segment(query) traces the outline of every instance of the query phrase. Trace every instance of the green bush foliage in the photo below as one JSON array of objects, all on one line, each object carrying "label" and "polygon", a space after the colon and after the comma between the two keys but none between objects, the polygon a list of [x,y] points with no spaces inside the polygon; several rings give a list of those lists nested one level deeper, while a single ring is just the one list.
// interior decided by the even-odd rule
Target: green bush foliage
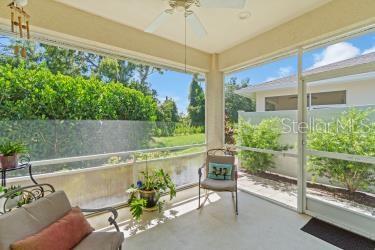
[{"label": "green bush foliage", "polygon": [[166,99],[159,105],[158,120],[157,118],[158,122],[154,125],[156,125],[154,132],[155,137],[156,136],[170,136],[174,135],[175,127],[176,129],[176,124],[180,119],[176,103],[173,99],[166,97]]},{"label": "green bush foliage", "polygon": [[205,132],[205,130],[204,126],[192,126],[188,124],[184,123],[178,123],[176,126],[174,135],[185,135],[200,134]]},{"label": "green bush foliage", "polygon": [[[313,129],[309,132],[308,137],[309,148],[312,149],[322,151],[342,153],[354,155],[368,156],[375,157],[375,124],[370,122],[369,115],[375,111],[374,109],[360,110],[354,108],[344,112],[336,121],[331,122],[329,127],[325,126],[326,129],[322,130]],[[308,162],[308,171],[312,173],[314,177],[319,176],[324,176],[330,179],[331,182],[337,182],[343,184],[352,193],[360,188],[365,189],[370,186],[375,184],[375,165],[366,163],[354,162],[336,159],[311,156]],[[319,123],[327,123],[320,119]]]},{"label": "green bush foliage", "polygon": [[[282,124],[279,118],[272,118],[262,120],[258,125],[254,125],[245,121],[240,119],[238,127],[238,131],[236,134],[236,140],[239,145],[247,147],[272,150],[279,151],[288,149],[290,147],[287,145],[282,145],[280,142],[280,137],[282,133]],[[274,167],[273,154],[255,152],[249,151],[241,151],[239,155],[241,160],[241,165],[251,172],[255,173],[258,172],[263,172],[270,169]]]},{"label": "green bush foliage", "polygon": [[110,83],[106,84],[94,78],[86,79],[82,77],[73,77],[60,74],[53,74],[46,68],[42,66],[32,69],[27,69],[22,64],[17,67],[13,67],[10,65],[0,65],[0,116],[2,120],[6,119],[11,120],[32,120],[34,119],[69,120],[141,120],[152,121],[156,119],[157,105],[155,101],[151,97],[147,96],[136,90],[128,88],[118,83]]}]

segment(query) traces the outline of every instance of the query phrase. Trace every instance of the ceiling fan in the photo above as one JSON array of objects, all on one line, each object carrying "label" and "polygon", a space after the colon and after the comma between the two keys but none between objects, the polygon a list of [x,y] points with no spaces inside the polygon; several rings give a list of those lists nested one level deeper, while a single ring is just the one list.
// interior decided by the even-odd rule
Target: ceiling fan
[{"label": "ceiling fan", "polygon": [[145,30],[145,32],[152,33],[160,26],[165,22],[166,22],[168,17],[178,12],[184,13],[187,22],[191,27],[194,33],[200,38],[206,36],[207,32],[204,26],[201,22],[196,14],[190,8],[194,6],[196,7],[213,8],[231,8],[240,9],[245,8],[246,0],[167,0],[170,8],[162,12]]}]

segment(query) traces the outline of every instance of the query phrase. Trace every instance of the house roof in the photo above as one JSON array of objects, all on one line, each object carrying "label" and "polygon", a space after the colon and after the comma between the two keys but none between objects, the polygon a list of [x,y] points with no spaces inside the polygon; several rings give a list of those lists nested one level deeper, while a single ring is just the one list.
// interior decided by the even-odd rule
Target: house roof
[{"label": "house roof", "polygon": [[[254,93],[262,91],[271,90],[290,88],[297,88],[297,78],[294,74],[293,76],[284,77],[270,81],[265,82],[257,84],[253,84],[247,87],[237,90],[236,93],[240,95],[247,96]],[[349,59],[334,63],[319,67],[308,70],[303,72],[304,75],[308,75],[339,69],[348,67],[367,63],[375,61],[375,52],[370,53],[359,56]]]}]

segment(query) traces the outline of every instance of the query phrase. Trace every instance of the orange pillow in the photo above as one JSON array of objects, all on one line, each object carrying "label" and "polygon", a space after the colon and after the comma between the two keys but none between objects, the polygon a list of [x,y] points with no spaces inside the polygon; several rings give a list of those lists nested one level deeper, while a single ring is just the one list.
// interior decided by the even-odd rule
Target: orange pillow
[{"label": "orange pillow", "polygon": [[14,250],[66,250],[71,249],[79,243],[80,241],[94,230],[90,225],[79,208],[74,208],[68,213],[57,221],[41,231],[34,235],[28,237],[24,239],[11,244],[11,249]]}]

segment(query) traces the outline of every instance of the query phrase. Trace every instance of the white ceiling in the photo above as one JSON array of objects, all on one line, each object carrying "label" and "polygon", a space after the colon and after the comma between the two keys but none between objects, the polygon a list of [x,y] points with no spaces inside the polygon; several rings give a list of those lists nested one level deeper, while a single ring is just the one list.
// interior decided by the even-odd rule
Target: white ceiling
[{"label": "white ceiling", "polygon": [[[219,53],[257,35],[273,28],[322,5],[331,0],[247,0],[246,8],[241,10],[235,9],[214,9],[192,7],[192,9],[198,16],[209,34],[202,38],[197,38],[188,26],[187,28],[187,45],[209,53]],[[167,9],[168,5],[166,0],[74,0],[55,0],[93,14],[127,25],[138,29],[143,30],[164,10]],[[185,39],[184,32],[184,19],[182,13],[177,13],[169,17],[168,21],[156,30],[154,34],[167,39],[178,42],[183,44]],[[241,11],[251,11],[251,18],[244,20],[240,20],[238,16]]]}]

